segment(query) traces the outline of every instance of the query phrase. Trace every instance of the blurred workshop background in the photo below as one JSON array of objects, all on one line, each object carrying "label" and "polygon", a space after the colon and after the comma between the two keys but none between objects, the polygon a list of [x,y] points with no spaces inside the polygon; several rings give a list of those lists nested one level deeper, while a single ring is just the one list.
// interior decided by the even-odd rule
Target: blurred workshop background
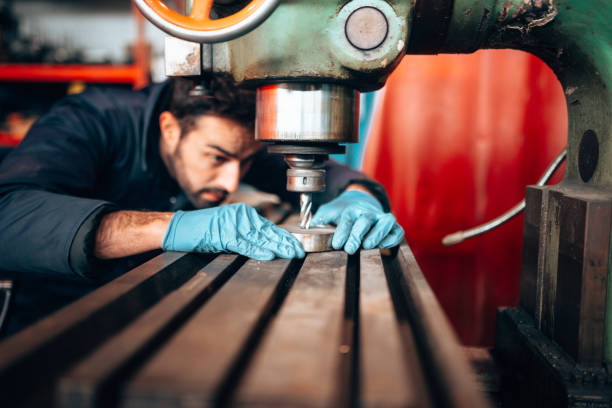
[{"label": "blurred workshop background", "polygon": [[[467,55],[407,56],[381,91],[362,95],[360,143],[347,148],[347,155],[337,157],[380,181],[389,192],[393,209],[424,273],[463,342],[469,345],[493,345],[495,307],[502,305],[515,305],[518,300],[523,220],[522,216],[490,233],[451,247],[443,247],[442,236],[480,224],[503,213],[523,199],[526,184],[534,184],[551,161],[564,147],[567,130],[567,115],[563,90],[551,70],[534,56],[518,51],[491,51]],[[128,0],[106,0],[102,2],[21,0],[13,1],[0,0],[0,158],[18,144],[34,121],[62,96],[99,84],[136,89],[164,79],[163,64],[163,34],[141,17]],[[173,8],[183,9],[182,1],[174,1]],[[553,183],[560,181],[561,168]]]}]

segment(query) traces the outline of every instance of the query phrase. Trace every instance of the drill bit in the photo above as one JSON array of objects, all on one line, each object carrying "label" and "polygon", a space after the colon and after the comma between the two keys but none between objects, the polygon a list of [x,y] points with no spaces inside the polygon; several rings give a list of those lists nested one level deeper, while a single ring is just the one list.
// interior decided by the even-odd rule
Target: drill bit
[{"label": "drill bit", "polygon": [[311,211],[312,205],[312,193],[300,193],[300,220],[299,227],[305,229],[309,229],[310,224],[312,217]]}]

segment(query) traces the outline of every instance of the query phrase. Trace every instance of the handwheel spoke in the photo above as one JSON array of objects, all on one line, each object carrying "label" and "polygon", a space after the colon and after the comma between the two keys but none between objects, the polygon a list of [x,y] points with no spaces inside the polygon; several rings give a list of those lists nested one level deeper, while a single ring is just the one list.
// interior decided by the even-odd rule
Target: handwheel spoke
[{"label": "handwheel spoke", "polygon": [[231,40],[255,28],[267,18],[282,0],[251,0],[241,9],[233,14],[212,20],[210,15],[213,7],[214,0],[193,0],[191,11],[186,15],[175,11],[164,4],[169,0],[133,0],[138,9],[154,24],[165,32],[175,37],[188,41],[212,43]]},{"label": "handwheel spoke", "polygon": [[200,21],[205,21],[210,20],[210,14],[214,0],[193,0],[193,4],[191,13],[190,18]]}]

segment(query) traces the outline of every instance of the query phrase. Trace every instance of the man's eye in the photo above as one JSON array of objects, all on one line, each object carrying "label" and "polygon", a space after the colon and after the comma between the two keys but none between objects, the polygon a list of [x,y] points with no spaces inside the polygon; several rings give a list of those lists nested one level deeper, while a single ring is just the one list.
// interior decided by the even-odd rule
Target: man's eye
[{"label": "man's eye", "polygon": [[217,155],[213,155],[212,158],[215,163],[223,163],[227,161],[227,159],[223,156]]}]

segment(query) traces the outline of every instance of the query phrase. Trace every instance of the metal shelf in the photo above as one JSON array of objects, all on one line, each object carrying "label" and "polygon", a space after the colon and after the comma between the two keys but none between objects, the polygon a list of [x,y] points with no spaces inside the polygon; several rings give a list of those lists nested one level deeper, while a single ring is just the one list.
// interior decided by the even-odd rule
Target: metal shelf
[{"label": "metal shelf", "polygon": [[142,83],[143,77],[147,75],[139,65],[86,65],[76,64],[72,65],[52,64],[12,64],[0,64],[0,81],[5,82],[65,82],[80,81],[92,83],[108,83],[131,84],[136,85]]}]

